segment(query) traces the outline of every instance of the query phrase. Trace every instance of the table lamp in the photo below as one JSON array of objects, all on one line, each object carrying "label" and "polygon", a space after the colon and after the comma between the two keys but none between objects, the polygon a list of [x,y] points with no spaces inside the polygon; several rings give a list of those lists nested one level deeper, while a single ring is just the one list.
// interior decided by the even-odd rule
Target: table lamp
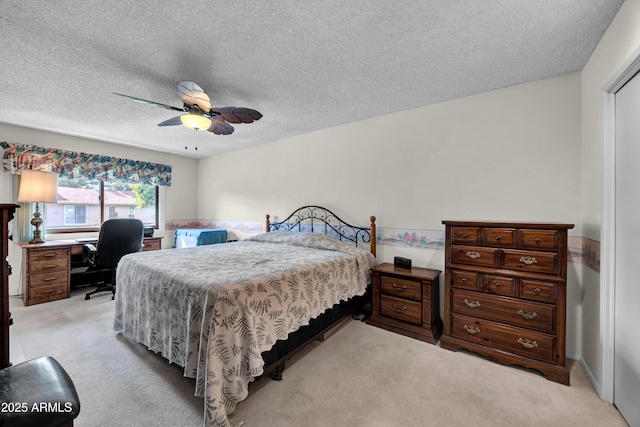
[{"label": "table lamp", "polygon": [[57,192],[58,174],[53,172],[29,170],[23,170],[21,173],[21,178],[17,202],[35,202],[35,210],[33,218],[30,223],[35,227],[33,235],[33,239],[28,242],[32,244],[43,243],[45,242],[41,235],[41,231],[39,228],[43,221],[39,209],[39,203],[57,203]]}]

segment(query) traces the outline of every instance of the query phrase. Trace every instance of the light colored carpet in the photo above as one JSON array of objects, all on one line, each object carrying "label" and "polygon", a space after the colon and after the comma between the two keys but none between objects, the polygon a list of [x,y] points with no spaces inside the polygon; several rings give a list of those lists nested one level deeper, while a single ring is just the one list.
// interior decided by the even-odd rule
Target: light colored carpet
[{"label": "light colored carpet", "polygon": [[[245,427],[330,426],[356,427],[425,426],[628,426],[614,407],[598,398],[580,365],[571,361],[571,387],[556,384],[531,371],[499,365],[465,352],[453,352],[355,321],[348,321],[326,341],[314,343],[288,363],[281,383],[266,378],[252,383],[248,399],[240,404],[230,419],[235,423],[244,422]],[[54,356],[69,373],[75,383],[81,402],[81,412],[76,422],[77,427],[110,426],[201,426],[203,418],[203,400],[193,396],[195,381],[182,376],[182,369],[112,331],[114,303],[106,293],[84,300],[84,291],[74,291],[71,299],[26,307],[16,298],[11,299],[11,310],[15,323],[11,328],[11,361],[15,363],[45,355]]]}]

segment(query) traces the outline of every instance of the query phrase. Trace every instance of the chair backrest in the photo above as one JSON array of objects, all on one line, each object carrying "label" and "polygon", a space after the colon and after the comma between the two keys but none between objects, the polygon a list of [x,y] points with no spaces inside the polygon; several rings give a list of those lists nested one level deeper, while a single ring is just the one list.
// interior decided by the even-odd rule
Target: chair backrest
[{"label": "chair backrest", "polygon": [[109,219],[104,222],[101,227],[98,239],[97,246],[96,262],[98,266],[105,267],[114,268],[122,257],[127,254],[141,251],[143,242],[143,231],[144,227],[142,221],[132,218],[120,218],[116,219]]}]

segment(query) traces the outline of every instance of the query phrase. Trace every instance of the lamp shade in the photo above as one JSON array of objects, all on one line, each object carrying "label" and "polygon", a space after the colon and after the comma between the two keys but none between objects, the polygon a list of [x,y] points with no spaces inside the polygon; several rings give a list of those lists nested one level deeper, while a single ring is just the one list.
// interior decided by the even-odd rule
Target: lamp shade
[{"label": "lamp shade", "polygon": [[180,116],[180,120],[185,127],[196,130],[207,130],[211,126],[212,122],[209,118],[198,114],[189,113],[191,114],[185,114]]},{"label": "lamp shade", "polygon": [[21,178],[19,192],[17,202],[32,202],[53,203],[57,203],[58,174],[53,172],[26,170],[21,171]]}]

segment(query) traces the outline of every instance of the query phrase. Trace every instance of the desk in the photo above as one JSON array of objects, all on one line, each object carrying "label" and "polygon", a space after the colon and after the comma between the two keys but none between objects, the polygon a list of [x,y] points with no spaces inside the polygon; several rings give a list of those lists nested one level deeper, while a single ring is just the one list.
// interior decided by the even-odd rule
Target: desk
[{"label": "desk", "polygon": [[[70,287],[72,256],[82,256],[84,244],[91,242],[72,240],[54,240],[39,244],[31,244],[26,242],[18,243],[22,250],[22,287],[23,301],[26,306],[70,297]],[[143,251],[160,250],[162,237],[145,237]]]}]

